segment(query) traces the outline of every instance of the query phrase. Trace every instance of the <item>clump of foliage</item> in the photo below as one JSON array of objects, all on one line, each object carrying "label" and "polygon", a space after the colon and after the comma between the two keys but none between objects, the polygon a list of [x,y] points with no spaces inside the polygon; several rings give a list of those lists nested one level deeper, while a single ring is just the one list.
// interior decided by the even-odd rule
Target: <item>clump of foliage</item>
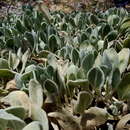
[{"label": "clump of foliage", "polygon": [[130,126],[128,124],[130,117],[129,111],[130,103],[130,74],[129,70],[130,52],[130,47],[129,43],[130,39],[130,20],[129,13],[124,9],[112,8],[102,13],[94,14],[90,12],[75,11],[68,14],[60,11],[50,12],[39,4],[40,11],[32,10],[25,8],[22,16],[11,15],[6,19],[2,20],[0,23],[0,73],[1,84],[0,91],[1,97],[0,104],[1,108],[0,113],[0,126],[1,130],[11,129],[14,130],[33,130],[31,129],[40,130],[58,129],[69,130],[86,130],[98,128],[107,129],[113,129],[122,130]]}]

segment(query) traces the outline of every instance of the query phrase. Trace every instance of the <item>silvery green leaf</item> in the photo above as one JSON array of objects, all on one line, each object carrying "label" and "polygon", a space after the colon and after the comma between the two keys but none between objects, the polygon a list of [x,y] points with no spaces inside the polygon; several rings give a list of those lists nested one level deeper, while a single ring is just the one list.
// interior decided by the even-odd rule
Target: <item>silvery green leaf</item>
[{"label": "silvery green leaf", "polygon": [[25,68],[25,73],[27,73],[35,70],[36,68],[37,67],[33,64],[28,66]]},{"label": "silvery green leaf", "polygon": [[[83,32],[81,35],[81,43],[88,39],[87,34]],[[78,42],[77,41],[77,43],[78,43]]]},{"label": "silvery green leaf", "polygon": [[0,123],[2,120],[2,123],[4,119],[5,123],[7,120],[8,124],[7,122],[7,128],[12,128],[14,130],[20,130],[25,126],[25,122],[19,118],[13,115],[8,113],[4,110],[1,109],[0,112]]},{"label": "silvery green leaf", "polygon": [[75,86],[73,87],[77,86],[81,86],[85,87],[88,86],[89,82],[88,84],[88,80],[84,79],[79,79],[75,80],[74,81],[72,80],[68,80],[67,84],[69,85],[67,86]]},{"label": "silvery green leaf", "polygon": [[25,73],[22,74],[21,79],[23,81],[28,81],[33,78],[36,71],[36,66],[32,64],[32,65],[27,66],[25,69]]},{"label": "silvery green leaf", "polygon": [[103,38],[112,30],[112,27],[108,24],[103,24],[101,28],[101,34]]},{"label": "silvery green leaf", "polygon": [[116,26],[119,22],[120,21],[120,17],[119,16],[114,14],[115,15],[110,15],[107,20],[108,24],[112,26]]},{"label": "silvery green leaf", "polygon": [[66,54],[66,47],[64,47],[59,50],[58,51],[58,56],[65,58]]},{"label": "silvery green leaf", "polygon": [[25,35],[27,39],[32,46],[34,46],[34,41],[35,43],[33,35],[31,32],[26,32]]},{"label": "silvery green leaf", "polygon": [[20,118],[21,119],[25,119],[26,113],[25,109],[23,108],[25,107],[19,106],[13,106],[6,108],[5,111],[15,116]]},{"label": "silvery green leaf", "polygon": [[86,74],[85,76],[84,68],[83,70],[80,66],[80,68],[78,68],[78,70],[76,74],[76,78],[79,79],[86,79]]},{"label": "silvery green leaf", "polygon": [[47,68],[48,75],[52,78],[54,74],[54,70],[55,71],[53,67],[50,65],[48,65]]},{"label": "silvery green leaf", "polygon": [[47,38],[46,34],[43,30],[39,32],[39,35],[42,43],[42,47],[41,44],[40,42],[40,45],[41,48],[46,45],[44,44],[47,44]]},{"label": "silvery green leaf", "polygon": [[41,123],[37,121],[34,121],[28,124],[28,125],[23,128],[23,130],[44,130],[43,127]]},{"label": "silvery green leaf", "polygon": [[39,1],[38,3],[37,1],[36,9],[37,9],[41,11],[42,11],[42,12],[45,16],[49,23],[50,21],[51,23],[50,19],[51,21],[51,16],[49,11],[47,7],[43,2]]},{"label": "silvery green leaf", "polygon": [[95,60],[94,67],[99,66],[103,63],[101,63],[102,61],[102,57],[99,53]]},{"label": "silvery green leaf", "polygon": [[92,36],[96,36],[95,37],[97,40],[99,35],[100,26],[98,26],[93,29],[91,34],[90,37]]},{"label": "silvery green leaf", "polygon": [[103,58],[101,60],[102,65],[104,65],[108,66],[108,68],[112,69],[113,68],[117,68],[119,64],[119,61],[117,51],[116,53],[115,49],[111,48],[110,49],[106,49],[103,53]]},{"label": "silvery green leaf", "polygon": [[129,41],[130,43],[130,35],[129,35],[124,39],[123,43],[123,47],[126,48],[130,48]]},{"label": "silvery green leaf", "polygon": [[48,79],[44,82],[44,86],[47,91],[47,92],[52,93],[57,93],[58,92],[58,88],[57,84],[53,81],[49,79]]},{"label": "silvery green leaf", "polygon": [[73,64],[72,64],[68,67],[66,75],[68,80],[75,80],[76,79],[76,75],[79,69],[78,68],[78,67]]},{"label": "silvery green leaf", "polygon": [[9,58],[8,61],[9,67],[13,70],[15,70],[18,66],[20,62],[20,60],[18,56],[14,53],[13,54],[10,50],[9,54]]},{"label": "silvery green leaf", "polygon": [[56,64],[58,64],[57,61],[56,57],[52,54],[49,54],[48,57],[48,64],[50,65],[55,69],[56,69],[58,65]]},{"label": "silvery green leaf", "polygon": [[103,38],[109,42],[113,41],[114,39],[115,41],[118,35],[118,32],[115,30],[114,30],[110,32],[104,37],[106,38]]},{"label": "silvery green leaf", "polygon": [[61,74],[63,73],[59,73],[61,72],[57,69],[55,73],[55,78],[54,79],[57,85],[58,91],[59,89],[61,96],[62,94],[62,97],[65,92],[66,88],[63,75]]},{"label": "silvery green leaf", "polygon": [[31,72],[27,72],[23,73],[20,80],[22,80],[24,83],[24,81],[28,81],[33,78],[33,73]]},{"label": "silvery green leaf", "polygon": [[57,36],[53,34],[49,36],[48,43],[49,49],[52,53],[53,52],[57,51],[58,47],[58,45]]},{"label": "silvery green leaf", "polygon": [[43,103],[43,91],[42,87],[38,81],[34,79],[31,79],[29,83],[29,97],[32,103],[38,105],[36,106],[42,107]]},{"label": "silvery green leaf", "polygon": [[9,47],[7,48],[13,49],[15,42],[16,41],[12,38],[11,38],[7,40],[6,43],[6,47]]},{"label": "silvery green leaf", "polygon": [[77,13],[74,19],[74,21],[76,26],[81,26],[82,22],[80,21],[81,19],[81,13]]},{"label": "silvery green leaf", "polygon": [[40,58],[47,58],[49,54],[53,54],[51,52],[46,50],[43,50],[41,51],[36,55]]},{"label": "silvery green leaf", "polygon": [[110,75],[109,74],[108,81],[110,85],[111,85],[113,89],[116,89],[120,83],[121,79],[121,74],[119,69],[117,68],[113,70],[112,71]]},{"label": "silvery green leaf", "polygon": [[91,53],[87,53],[83,59],[82,58],[81,66],[84,70],[86,74],[93,66],[95,61],[95,57],[92,51]]},{"label": "silvery green leaf", "polygon": [[127,67],[129,61],[130,55],[130,50],[128,48],[124,48],[118,53],[119,61],[119,67],[120,73],[124,72]]},{"label": "silvery green leaf", "polygon": [[91,34],[89,38],[89,40],[92,46],[93,45],[95,48],[97,46],[98,38],[98,33],[97,35],[93,34]]},{"label": "silvery green leaf", "polygon": [[45,47],[45,43],[42,41],[41,41],[39,46],[40,46],[41,49],[44,49]]},{"label": "silvery green leaf", "polygon": [[6,59],[0,58],[0,69],[9,69],[8,61]]},{"label": "silvery green leaf", "polygon": [[22,53],[21,48],[19,48],[17,52],[17,55],[19,59],[21,59],[23,54]]},{"label": "silvery green leaf", "polygon": [[91,14],[89,18],[91,22],[91,24],[93,24],[97,25],[99,22],[99,20],[97,16],[93,14]]},{"label": "silvery green leaf", "polygon": [[28,59],[30,54],[29,48],[23,55],[22,58],[22,68],[20,73],[23,73],[24,70]]},{"label": "silvery green leaf", "polygon": [[99,40],[98,43],[98,50],[99,50],[103,49],[104,45],[104,41],[103,40]]},{"label": "silvery green leaf", "polygon": [[47,30],[46,30],[49,38],[51,36],[57,36],[55,37],[56,39],[58,35],[56,35],[56,28],[52,25],[48,25]]},{"label": "silvery green leaf", "polygon": [[8,37],[11,37],[12,36],[12,32],[11,28],[4,28],[4,30],[3,30],[5,35]]},{"label": "silvery green leaf", "polygon": [[25,27],[23,25],[21,20],[19,18],[16,23],[16,27],[17,29],[20,33],[24,33],[25,31]]},{"label": "silvery green leaf", "polygon": [[71,53],[71,59],[74,65],[78,65],[79,63],[79,54],[78,50],[74,48]]},{"label": "silvery green leaf", "polygon": [[105,75],[105,77],[107,77],[111,71],[109,67],[108,69],[108,66],[104,65],[100,65],[100,67],[104,73]]},{"label": "silvery green leaf", "polygon": [[15,75],[16,88],[17,87],[19,89],[23,88],[24,84],[24,82],[22,78],[22,75],[18,73]]},{"label": "silvery green leaf", "polygon": [[92,102],[93,97],[91,93],[90,92],[82,91],[78,94],[78,98],[76,103],[74,107],[74,112],[76,113],[80,113],[80,114],[84,112],[85,110],[86,109],[87,109]]},{"label": "silvery green leaf", "polygon": [[120,27],[120,32],[125,32],[130,26],[130,22],[129,18],[126,18],[122,23]]},{"label": "silvery green leaf", "polygon": [[4,120],[0,120],[0,130],[6,130],[7,128],[8,121]]},{"label": "silvery green leaf", "polygon": [[16,73],[15,72],[8,69],[0,69],[0,76],[1,78],[10,79],[14,78],[14,77]]},{"label": "silvery green leaf", "polygon": [[66,51],[65,57],[66,59],[71,57],[71,52],[73,48],[72,46],[67,44],[65,47]]},{"label": "silvery green leaf", "polygon": [[125,18],[123,17],[128,15],[128,11],[126,10],[124,9],[126,8],[121,8],[119,11],[119,16],[123,18]]},{"label": "silvery green leaf", "polygon": [[119,85],[117,90],[118,94],[118,97],[122,99],[129,99],[130,97],[130,73],[126,73],[122,78],[122,79]]},{"label": "silvery green leaf", "polygon": [[43,109],[36,105],[33,105],[32,103],[31,112],[31,117],[33,120],[38,121],[42,124],[43,128],[43,129],[48,130],[49,130],[48,118],[47,117],[46,113]]},{"label": "silvery green leaf", "polygon": [[100,88],[103,87],[105,80],[104,72],[102,71],[100,67],[94,67],[88,71],[87,76],[88,80],[92,86],[96,88]]},{"label": "silvery green leaf", "polygon": [[80,45],[79,49],[81,50],[80,52],[80,54],[83,49],[84,51],[87,47],[88,49],[88,47],[90,43],[89,42],[91,41],[88,40],[83,41],[85,42],[80,43]]}]

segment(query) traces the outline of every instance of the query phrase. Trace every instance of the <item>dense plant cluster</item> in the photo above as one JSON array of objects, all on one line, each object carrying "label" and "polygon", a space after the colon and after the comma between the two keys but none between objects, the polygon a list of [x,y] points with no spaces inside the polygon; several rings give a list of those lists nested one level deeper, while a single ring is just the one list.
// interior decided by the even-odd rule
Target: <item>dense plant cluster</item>
[{"label": "dense plant cluster", "polygon": [[129,70],[130,52],[130,20],[129,13],[124,9],[111,8],[105,12],[94,14],[90,12],[79,12],[75,11],[68,14],[59,11],[49,13],[44,7],[40,7],[41,12],[30,9],[26,9],[25,6],[23,15],[19,16],[13,15],[8,16],[6,19],[0,21],[0,80],[1,85],[0,92],[1,96],[0,105],[0,129],[5,130],[9,129],[14,130],[52,130],[50,129],[58,130],[80,130],[99,129],[97,128],[113,130],[115,129],[120,130],[127,128],[130,117],[129,111],[130,105],[130,74]]}]

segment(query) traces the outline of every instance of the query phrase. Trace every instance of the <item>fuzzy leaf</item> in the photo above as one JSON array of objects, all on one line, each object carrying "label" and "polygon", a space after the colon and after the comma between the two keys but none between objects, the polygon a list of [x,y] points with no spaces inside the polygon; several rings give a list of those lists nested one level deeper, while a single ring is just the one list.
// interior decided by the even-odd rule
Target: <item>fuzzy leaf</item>
[{"label": "fuzzy leaf", "polygon": [[90,17],[91,24],[93,24],[97,25],[99,21],[98,17],[95,15],[91,14]]},{"label": "fuzzy leaf", "polygon": [[99,88],[103,87],[105,79],[104,73],[99,67],[95,67],[91,69],[90,69],[87,75],[88,79],[88,80],[93,87]]},{"label": "fuzzy leaf", "polygon": [[129,45],[130,41],[130,33],[126,38],[125,40],[124,38],[123,45],[124,48],[129,48],[130,50],[130,43]]},{"label": "fuzzy leaf", "polygon": [[34,38],[32,33],[30,32],[26,32],[25,35],[27,39],[31,45],[34,45]]},{"label": "fuzzy leaf", "polygon": [[66,75],[67,73],[67,79],[70,80],[76,80],[76,75],[78,71],[78,67],[72,64],[68,67],[67,71]]},{"label": "fuzzy leaf", "polygon": [[58,40],[57,42],[57,36],[53,34],[49,36],[48,43],[49,48],[51,52],[55,52],[58,48],[58,42],[57,44]]},{"label": "fuzzy leaf", "polygon": [[9,56],[8,63],[10,68],[14,70],[15,69],[17,68],[20,62],[20,59],[19,58],[15,53],[9,52]]},{"label": "fuzzy leaf", "polygon": [[89,82],[88,84],[88,80],[84,79],[78,79],[74,81],[72,80],[68,80],[67,84],[70,86],[86,86],[84,87],[88,86]]},{"label": "fuzzy leaf", "polygon": [[128,48],[124,48],[118,53],[119,61],[119,67],[120,73],[124,72],[127,67],[129,60],[130,54],[130,50]]},{"label": "fuzzy leaf", "polygon": [[105,24],[105,25],[101,27],[101,34],[103,38],[111,31],[111,26],[109,24]]},{"label": "fuzzy leaf", "polygon": [[57,93],[58,92],[58,88],[57,84],[53,81],[49,79],[47,79],[44,84],[45,88],[46,88],[47,92],[52,93]]},{"label": "fuzzy leaf", "polygon": [[74,112],[77,113],[82,113],[86,110],[84,109],[87,109],[92,102],[92,100],[93,98],[91,93],[85,91],[81,91],[78,95],[78,99],[76,105],[75,103]]},{"label": "fuzzy leaf", "polygon": [[1,109],[0,112],[0,125],[3,121],[7,122],[7,126],[5,127],[10,128],[12,128],[14,130],[20,130],[25,126],[25,122],[19,118],[13,115],[8,113],[5,111]]},{"label": "fuzzy leaf", "polygon": [[130,19],[129,18],[125,20],[120,27],[120,31],[123,32],[125,32],[130,26]]},{"label": "fuzzy leaf", "polygon": [[44,2],[39,1],[38,3],[37,1],[36,9],[40,10],[45,16],[49,23],[50,21],[51,23],[51,17],[50,13],[48,9],[44,3]]},{"label": "fuzzy leaf", "polygon": [[38,105],[36,106],[42,107],[43,103],[43,91],[42,87],[38,81],[34,79],[31,79],[29,83],[29,97],[32,103]]},{"label": "fuzzy leaf", "polygon": [[5,111],[15,116],[21,118],[19,119],[24,119],[26,115],[26,111],[25,111],[24,107],[18,106],[13,106],[6,108]]},{"label": "fuzzy leaf", "polygon": [[77,49],[73,49],[71,53],[71,58],[74,65],[78,65],[79,63],[79,53]]},{"label": "fuzzy leaf", "polygon": [[124,99],[129,99],[130,97],[130,73],[128,73],[124,75],[118,87],[118,90],[117,90],[119,98]]},{"label": "fuzzy leaf", "polygon": [[84,70],[86,73],[93,67],[95,59],[95,57],[93,53],[90,53],[86,54],[86,55],[82,60],[81,65]]},{"label": "fuzzy leaf", "polygon": [[112,88],[115,89],[117,88],[120,83],[121,79],[121,77],[120,70],[117,68],[111,72],[109,80],[109,84],[111,84]]},{"label": "fuzzy leaf", "polygon": [[0,69],[9,69],[8,62],[6,59],[0,58]]},{"label": "fuzzy leaf", "polygon": [[24,33],[25,31],[25,27],[23,25],[21,20],[17,20],[16,25],[17,30],[21,33]]},{"label": "fuzzy leaf", "polygon": [[32,107],[31,111],[31,115],[33,116],[31,116],[33,120],[38,121],[42,124],[43,128],[43,130],[46,129],[44,130],[49,130],[49,128],[48,119],[45,111],[38,106],[36,105],[32,105],[31,109]]},{"label": "fuzzy leaf", "polygon": [[108,35],[106,35],[105,39],[109,42],[113,41],[114,39],[115,41],[118,35],[118,32],[114,30],[110,32],[109,31]]},{"label": "fuzzy leaf", "polygon": [[14,77],[16,73],[13,71],[8,70],[10,69],[0,69],[0,76],[1,78],[10,79],[14,78]]},{"label": "fuzzy leaf", "polygon": [[23,62],[21,72],[22,74],[24,70],[28,59],[29,57],[30,51],[28,50],[23,54],[22,59],[22,64]]},{"label": "fuzzy leaf", "polygon": [[111,48],[106,50],[103,52],[103,58],[101,60],[101,64],[104,65],[105,65],[112,70],[113,69],[117,68],[119,64],[119,61],[117,51],[116,53],[115,49]]},{"label": "fuzzy leaf", "polygon": [[43,127],[40,122],[36,121],[34,121],[30,123],[25,127],[24,128],[23,130],[44,130]]},{"label": "fuzzy leaf", "polygon": [[121,18],[117,15],[110,15],[107,20],[109,25],[114,26],[115,26],[119,23],[120,19]]}]

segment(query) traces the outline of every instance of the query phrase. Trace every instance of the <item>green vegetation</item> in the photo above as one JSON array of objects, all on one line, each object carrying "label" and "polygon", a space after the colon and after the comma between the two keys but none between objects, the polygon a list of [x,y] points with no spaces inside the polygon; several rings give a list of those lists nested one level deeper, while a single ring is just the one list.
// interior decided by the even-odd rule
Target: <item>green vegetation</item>
[{"label": "green vegetation", "polygon": [[47,130],[51,129],[74,130],[86,130],[98,128],[115,130],[113,129],[122,130],[127,127],[127,124],[130,118],[129,109],[130,111],[130,51],[130,17],[128,12],[122,8],[111,8],[104,12],[96,14],[90,12],[76,11],[69,13],[65,13],[60,11],[50,12],[44,7],[39,5],[41,12],[26,8],[21,16],[14,15],[10,15],[6,18],[0,21],[0,93],[0,130]]}]

